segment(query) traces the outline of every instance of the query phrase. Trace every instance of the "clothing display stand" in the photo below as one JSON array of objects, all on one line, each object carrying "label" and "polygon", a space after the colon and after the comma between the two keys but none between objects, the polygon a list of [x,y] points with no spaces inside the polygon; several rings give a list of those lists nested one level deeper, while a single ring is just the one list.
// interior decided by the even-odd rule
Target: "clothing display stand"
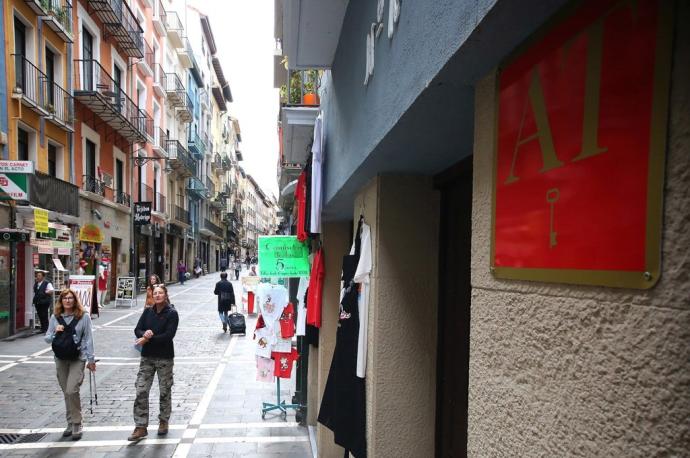
[{"label": "clothing display stand", "polygon": [[267,412],[275,410],[279,410],[281,416],[283,420],[287,420],[287,409],[291,409],[295,410],[295,411],[301,407],[299,404],[286,404],[284,400],[281,401],[280,388],[280,377],[276,377],[276,404],[264,402],[263,403],[261,418],[264,419]]}]

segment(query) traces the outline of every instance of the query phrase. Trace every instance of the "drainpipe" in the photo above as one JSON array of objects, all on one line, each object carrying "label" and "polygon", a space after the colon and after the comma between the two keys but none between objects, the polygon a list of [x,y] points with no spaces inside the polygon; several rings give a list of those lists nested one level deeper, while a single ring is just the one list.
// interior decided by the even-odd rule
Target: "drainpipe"
[{"label": "drainpipe", "polygon": [[[0,102],[3,107],[7,107],[8,103],[7,78],[0,78]],[[8,111],[5,109],[0,111],[0,128],[1,132],[8,136]],[[9,159],[9,145],[2,145],[2,159],[7,160]],[[5,52],[1,52],[0,55],[0,68],[6,70]],[[5,18],[5,2],[0,2],[0,17]],[[4,19],[0,23],[0,36],[4,36]]]}]

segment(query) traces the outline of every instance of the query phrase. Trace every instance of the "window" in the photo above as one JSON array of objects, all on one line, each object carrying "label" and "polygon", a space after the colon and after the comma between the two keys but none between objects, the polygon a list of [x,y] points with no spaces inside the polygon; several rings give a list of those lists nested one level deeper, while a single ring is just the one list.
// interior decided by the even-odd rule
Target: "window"
[{"label": "window", "polygon": [[84,174],[92,178],[96,178],[96,144],[87,138],[85,141],[85,167]]},{"label": "window", "polygon": [[48,143],[48,174],[53,177],[57,177],[57,148],[54,144]]},{"label": "window", "polygon": [[21,128],[18,128],[18,155],[17,160],[26,161],[30,160],[29,157],[29,133],[25,130]]},{"label": "window", "polygon": [[15,48],[14,52],[18,55],[15,62],[16,80],[16,86],[23,89],[26,94],[26,86],[25,88],[26,78],[26,67],[23,61],[23,58],[26,54],[26,26],[16,16],[14,19],[14,40]]},{"label": "window", "polygon": [[85,90],[90,91],[94,89],[94,63],[93,61],[94,37],[84,26],[82,29],[82,38],[83,80],[84,78],[83,85]]},{"label": "window", "polygon": [[113,75],[115,94],[116,94],[115,101],[115,105],[117,110],[121,112],[122,110],[122,102],[121,104],[122,98],[122,70],[116,65],[114,65],[113,70]]},{"label": "window", "polygon": [[54,91],[55,75],[55,58],[54,54],[50,48],[46,46],[45,53],[45,68],[47,87],[47,96],[49,104],[53,106],[55,105],[55,95]]},{"label": "window", "polygon": [[116,190],[120,193],[124,191],[124,177],[123,179],[124,166],[123,161],[119,159],[116,159],[115,166],[115,186]]}]

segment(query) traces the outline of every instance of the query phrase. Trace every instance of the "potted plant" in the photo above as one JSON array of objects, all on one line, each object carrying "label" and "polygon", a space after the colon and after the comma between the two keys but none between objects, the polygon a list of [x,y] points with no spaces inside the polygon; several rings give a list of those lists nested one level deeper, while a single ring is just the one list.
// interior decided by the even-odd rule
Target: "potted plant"
[{"label": "potted plant", "polygon": [[320,102],[318,94],[319,82],[319,74],[318,70],[312,69],[304,72],[304,86],[303,105],[319,105]]}]

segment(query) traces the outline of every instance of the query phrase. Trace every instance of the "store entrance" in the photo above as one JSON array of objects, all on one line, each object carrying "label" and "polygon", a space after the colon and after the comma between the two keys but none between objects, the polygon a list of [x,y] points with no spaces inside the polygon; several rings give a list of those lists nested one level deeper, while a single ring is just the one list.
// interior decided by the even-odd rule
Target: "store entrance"
[{"label": "store entrance", "polygon": [[469,367],[471,284],[470,280],[472,192],[472,157],[469,157],[434,178],[441,195],[439,270],[438,348],[437,361],[437,405],[436,428],[436,457],[467,457],[468,395]]}]

